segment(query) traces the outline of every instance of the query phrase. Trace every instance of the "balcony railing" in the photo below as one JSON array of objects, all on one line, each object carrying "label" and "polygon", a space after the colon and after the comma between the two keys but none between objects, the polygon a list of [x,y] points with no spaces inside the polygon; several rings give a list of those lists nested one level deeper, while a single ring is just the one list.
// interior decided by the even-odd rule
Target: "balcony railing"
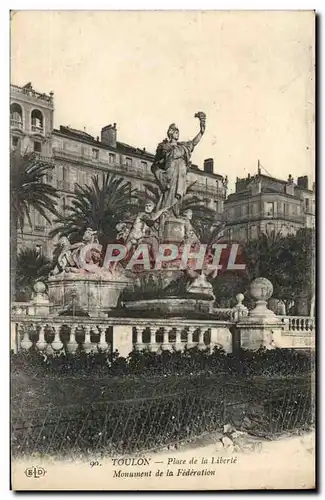
[{"label": "balcony railing", "polygon": [[153,178],[150,169],[143,166],[134,165],[130,166],[123,163],[109,163],[108,159],[103,161],[101,158],[95,159],[90,155],[84,152],[80,151],[77,152],[65,150],[61,148],[53,147],[53,153],[54,157],[66,160],[70,160],[73,162],[79,161],[79,162],[83,160],[85,163],[96,166],[98,168],[104,169],[115,173],[119,175],[127,174],[128,176],[137,178],[138,179],[150,180],[150,178]]},{"label": "balcony railing", "polygon": [[23,128],[23,124],[22,120],[19,120],[11,119],[11,127],[21,128],[21,129]]},{"label": "balcony railing", "polygon": [[263,211],[256,213],[252,214],[236,215],[230,217],[227,213],[226,216],[227,224],[235,224],[239,222],[250,222],[264,220],[283,220],[291,222],[301,223],[301,224],[305,222],[305,217],[303,214],[299,215],[295,214],[289,214],[285,212],[277,211],[272,213],[270,212]]},{"label": "balcony railing", "polygon": [[32,132],[42,134],[44,133],[44,128],[42,126],[32,125]]},{"label": "balcony railing", "polygon": [[20,87],[16,85],[11,85],[11,91],[19,93],[24,94],[28,96],[35,97],[41,100],[51,103],[53,102],[53,95],[49,95],[42,93],[40,93],[29,87],[28,88],[22,87]]},{"label": "balcony railing", "polygon": [[201,185],[198,186],[194,185],[192,189],[193,194],[196,194],[206,198],[213,198],[213,199],[217,198],[221,200],[227,199],[226,198],[226,193],[224,189],[216,188],[215,188],[211,186],[204,187]]}]

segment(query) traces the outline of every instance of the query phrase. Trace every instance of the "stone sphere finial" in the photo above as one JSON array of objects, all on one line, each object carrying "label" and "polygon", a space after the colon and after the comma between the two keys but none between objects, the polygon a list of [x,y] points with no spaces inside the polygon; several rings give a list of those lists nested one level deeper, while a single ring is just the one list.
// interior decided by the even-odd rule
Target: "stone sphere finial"
[{"label": "stone sphere finial", "polygon": [[259,277],[252,281],[251,285],[250,286],[250,295],[257,301],[266,301],[272,296],[273,292],[273,286],[271,282],[267,279],[262,277]]},{"label": "stone sphere finial", "polygon": [[244,294],[240,293],[239,292],[236,296],[237,303],[238,305],[242,305],[242,303],[245,297],[244,298]]},{"label": "stone sphere finial", "polygon": [[34,285],[33,288],[36,294],[40,294],[45,293],[46,289],[46,285],[41,281],[37,281]]}]

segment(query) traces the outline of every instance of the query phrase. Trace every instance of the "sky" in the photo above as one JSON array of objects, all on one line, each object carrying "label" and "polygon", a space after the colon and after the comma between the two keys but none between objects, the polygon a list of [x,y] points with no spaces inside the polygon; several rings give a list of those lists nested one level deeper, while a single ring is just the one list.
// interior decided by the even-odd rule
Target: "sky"
[{"label": "sky", "polygon": [[306,174],[314,181],[314,17],[312,11],[204,11],[187,11],[18,11],[13,14],[11,24],[11,83],[21,85],[31,81],[36,90],[47,93],[53,90],[55,102],[54,126],[66,125],[86,131],[96,137],[104,125],[117,122],[118,140],[154,152],[158,143],[165,137],[169,124],[175,122],[180,130],[180,140],[189,140],[197,134],[199,122],[193,115],[199,110],[207,114],[206,133],[192,155],[192,162],[202,168],[204,158],[214,158],[214,172],[228,176],[231,193],[236,178],[256,173],[258,159],[270,175],[285,179],[291,174],[295,177]]}]

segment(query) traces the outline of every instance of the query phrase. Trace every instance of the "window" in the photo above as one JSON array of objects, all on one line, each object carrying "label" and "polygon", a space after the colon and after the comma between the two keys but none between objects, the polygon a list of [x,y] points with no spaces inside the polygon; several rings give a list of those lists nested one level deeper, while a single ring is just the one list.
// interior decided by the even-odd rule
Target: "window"
[{"label": "window", "polygon": [[40,110],[33,110],[31,114],[31,120],[32,128],[32,132],[36,132],[43,133],[43,116]]},{"label": "window", "polygon": [[147,168],[147,162],[145,161],[141,161],[141,165],[143,168]]},{"label": "window", "polygon": [[15,149],[18,146],[19,142],[19,138],[15,136],[13,136],[12,139],[12,145]]},{"label": "window", "polygon": [[239,236],[240,240],[246,240],[247,236],[247,228],[245,227],[241,227],[239,230]]},{"label": "window", "polygon": [[115,164],[116,162],[116,155],[113,153],[109,153],[109,163],[111,164]]},{"label": "window", "polygon": [[126,166],[131,167],[132,165],[132,158],[128,158],[127,156],[126,161]]},{"label": "window", "polygon": [[253,225],[255,226],[251,226],[250,231],[250,237],[253,239],[257,239],[258,237],[258,230],[257,226]]},{"label": "window", "polygon": [[14,127],[22,128],[23,127],[22,110],[21,106],[18,104],[15,103],[10,106],[10,112],[11,126],[16,126]]},{"label": "window", "polygon": [[247,215],[248,210],[248,206],[247,205],[243,205],[242,208],[242,214],[243,216]]},{"label": "window", "polygon": [[236,206],[235,209],[235,216],[236,218],[241,216],[241,208],[240,206]]},{"label": "window", "polygon": [[283,208],[284,215],[288,214],[288,204],[286,203],[284,203]]},{"label": "window", "polygon": [[267,202],[265,203],[266,215],[269,216],[273,216],[274,214],[274,203],[272,202]]},{"label": "window", "polygon": [[309,212],[309,199],[307,198],[305,198],[305,208],[306,212]]},{"label": "window", "polygon": [[98,159],[99,157],[99,150],[94,148],[92,148],[92,158],[94,159]]},{"label": "window", "polygon": [[41,142],[35,141],[34,142],[34,152],[41,153],[42,149],[42,145]]}]

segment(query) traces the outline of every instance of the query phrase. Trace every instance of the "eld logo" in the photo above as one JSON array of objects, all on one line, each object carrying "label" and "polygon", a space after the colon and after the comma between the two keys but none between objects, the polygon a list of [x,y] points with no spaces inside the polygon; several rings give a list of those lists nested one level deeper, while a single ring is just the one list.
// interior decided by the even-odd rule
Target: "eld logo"
[{"label": "eld logo", "polygon": [[34,467],[27,468],[25,471],[25,475],[29,478],[39,478],[45,476],[45,475],[47,471],[42,467],[38,467],[32,466]]}]

